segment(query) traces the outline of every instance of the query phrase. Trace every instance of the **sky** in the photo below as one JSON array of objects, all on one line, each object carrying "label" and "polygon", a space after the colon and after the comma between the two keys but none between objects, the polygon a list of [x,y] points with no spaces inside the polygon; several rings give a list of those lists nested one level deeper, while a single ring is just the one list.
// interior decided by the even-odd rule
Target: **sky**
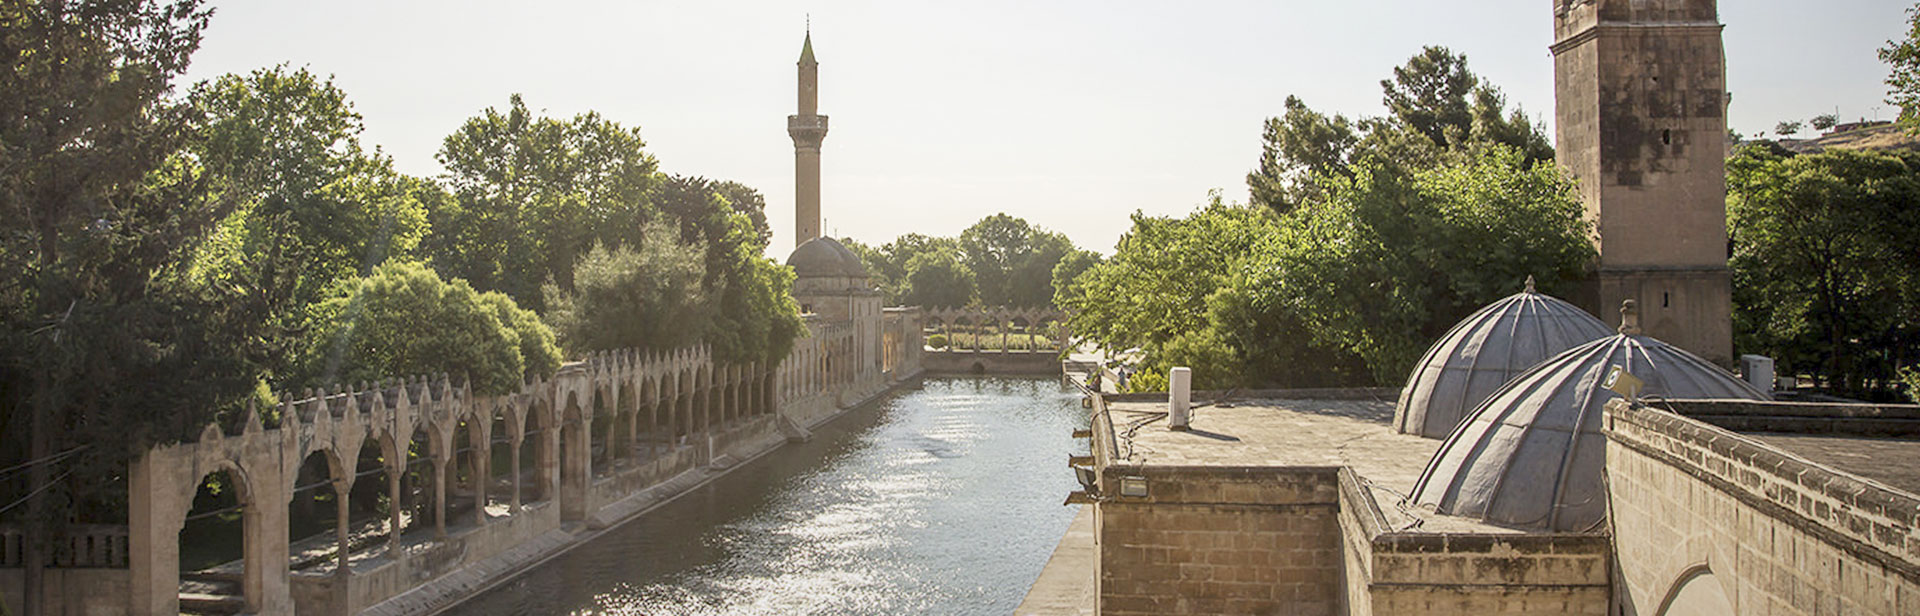
[{"label": "sky", "polygon": [[[1466,54],[1471,68],[1542,124],[1553,110],[1551,0],[1196,1],[1192,2],[977,0],[962,3],[861,0],[782,1],[348,0],[309,2],[210,0],[216,11],[186,82],[285,63],[333,77],[365,119],[364,144],[381,147],[405,173],[431,177],[444,172],[434,157],[443,139],[467,119],[519,92],[530,108],[560,118],[591,110],[626,126],[638,126],[664,172],[744,182],[765,194],[774,238],[768,254],[781,259],[793,248],[793,157],[784,117],[795,112],[795,64],[809,20],[820,69],[820,112],[832,120],[822,153],[824,227],[828,234],[878,245],[906,232],[953,236],[982,217],[1004,212],[1067,235],[1081,247],[1109,254],[1135,213],[1184,215],[1218,189],[1231,201],[1246,201],[1245,175],[1258,161],[1262,123],[1295,94],[1316,110],[1363,117],[1383,114],[1379,81],[1427,44]],[[1905,32],[1907,0],[1734,0],[1721,3],[1733,129],[1749,134],[1769,131],[1780,121],[1836,112],[1843,119],[1891,119],[1898,111],[1884,103],[1887,69],[1874,52]]]}]

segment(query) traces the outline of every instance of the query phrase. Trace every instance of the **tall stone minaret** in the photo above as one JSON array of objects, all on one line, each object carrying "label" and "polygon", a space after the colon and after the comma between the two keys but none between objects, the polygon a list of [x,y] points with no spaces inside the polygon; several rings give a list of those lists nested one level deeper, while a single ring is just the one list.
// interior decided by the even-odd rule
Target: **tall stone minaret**
[{"label": "tall stone minaret", "polygon": [[828,129],[828,117],[817,113],[818,64],[814,58],[809,30],[798,63],[798,114],[788,117],[788,131],[794,143],[796,158],[795,194],[796,208],[795,246],[822,235],[820,211],[820,148]]},{"label": "tall stone minaret", "polygon": [[1578,180],[1588,219],[1595,224],[1598,263],[1582,299],[1587,308],[1613,325],[1619,325],[1618,308],[1624,299],[1636,299],[1645,332],[1722,365],[1732,365],[1731,310],[1725,206],[1725,144],[1727,137],[1724,53],[1716,0],[1551,0],[1554,4],[1557,159]]}]

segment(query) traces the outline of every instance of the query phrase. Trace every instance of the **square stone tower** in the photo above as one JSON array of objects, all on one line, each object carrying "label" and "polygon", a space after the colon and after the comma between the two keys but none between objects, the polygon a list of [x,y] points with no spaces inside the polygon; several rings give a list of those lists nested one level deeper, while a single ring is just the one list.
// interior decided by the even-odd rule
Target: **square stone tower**
[{"label": "square stone tower", "polygon": [[1589,310],[1616,326],[1622,299],[1637,299],[1645,332],[1724,366],[1732,365],[1731,310],[1725,207],[1726,104],[1724,56],[1716,0],[1554,0],[1557,158],[1577,179],[1589,220],[1596,224],[1599,259],[1584,298]]}]

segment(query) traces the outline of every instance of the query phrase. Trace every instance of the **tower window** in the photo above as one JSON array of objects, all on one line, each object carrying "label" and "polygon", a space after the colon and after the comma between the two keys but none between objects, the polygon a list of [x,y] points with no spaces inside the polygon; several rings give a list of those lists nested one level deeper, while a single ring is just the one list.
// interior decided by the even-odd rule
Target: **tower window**
[{"label": "tower window", "polygon": [[1664,129],[1662,131],[1661,138],[1664,145],[1671,145],[1671,131]]},{"label": "tower window", "polygon": [[1663,292],[1662,301],[1662,307],[1665,308],[1670,307],[1670,292]]}]

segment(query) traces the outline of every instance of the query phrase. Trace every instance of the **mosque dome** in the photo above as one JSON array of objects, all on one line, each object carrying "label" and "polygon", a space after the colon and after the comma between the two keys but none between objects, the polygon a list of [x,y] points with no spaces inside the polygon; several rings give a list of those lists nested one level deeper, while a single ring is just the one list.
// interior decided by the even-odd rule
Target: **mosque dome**
[{"label": "mosque dome", "polygon": [[866,278],[868,274],[860,258],[850,250],[832,238],[822,236],[811,239],[799,245],[789,256],[786,264],[793,268],[798,278],[843,277]]},{"label": "mosque dome", "polygon": [[1645,383],[1641,396],[1765,400],[1767,396],[1699,357],[1639,333],[1629,306],[1621,333],[1567,350],[1520,375],[1479,406],[1441,446],[1412,490],[1412,502],[1435,506],[1441,513],[1485,520],[1496,524],[1539,530],[1580,532],[1593,530],[1604,520],[1606,501],[1602,479],[1606,441],[1602,428],[1603,404],[1618,395],[1600,385],[1613,365],[1620,365]]},{"label": "mosque dome", "polygon": [[1490,304],[1457,323],[1424,354],[1404,387],[1394,413],[1395,431],[1444,440],[1460,423],[1463,418],[1513,378],[1546,359],[1583,343],[1613,335],[1612,329],[1587,312],[1564,301],[1535,291],[1533,277],[1529,277],[1524,291]]}]

